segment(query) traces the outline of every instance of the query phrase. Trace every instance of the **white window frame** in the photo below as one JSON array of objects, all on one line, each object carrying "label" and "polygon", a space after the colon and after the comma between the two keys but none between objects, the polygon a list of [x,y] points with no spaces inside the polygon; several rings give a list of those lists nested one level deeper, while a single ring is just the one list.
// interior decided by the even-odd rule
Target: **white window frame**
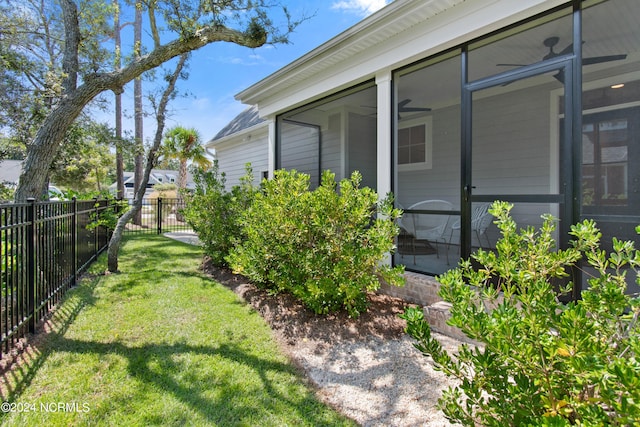
[{"label": "white window frame", "polygon": [[425,126],[425,162],[420,162],[405,164],[400,164],[396,162],[399,171],[411,171],[432,169],[432,162],[433,158],[432,151],[432,144],[433,140],[432,135],[432,116],[422,116],[403,120],[398,123],[398,130],[414,127],[421,125]]}]

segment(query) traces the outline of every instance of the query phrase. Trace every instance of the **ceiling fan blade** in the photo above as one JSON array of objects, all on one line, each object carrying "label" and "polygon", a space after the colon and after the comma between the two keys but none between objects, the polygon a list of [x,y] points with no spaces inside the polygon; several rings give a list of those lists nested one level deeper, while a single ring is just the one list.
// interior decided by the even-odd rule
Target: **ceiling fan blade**
[{"label": "ceiling fan blade", "polygon": [[411,99],[404,99],[404,100],[399,102],[398,105],[398,109],[400,110],[406,105],[411,102]]},{"label": "ceiling fan blade", "polygon": [[403,108],[399,108],[399,112],[416,112],[427,111],[431,111],[431,108],[425,107],[405,107]]},{"label": "ceiling fan blade", "polygon": [[621,54],[619,55],[615,55],[603,56],[587,58],[583,58],[582,64],[585,65],[589,65],[606,62],[622,60],[626,59],[627,55],[625,54]]}]

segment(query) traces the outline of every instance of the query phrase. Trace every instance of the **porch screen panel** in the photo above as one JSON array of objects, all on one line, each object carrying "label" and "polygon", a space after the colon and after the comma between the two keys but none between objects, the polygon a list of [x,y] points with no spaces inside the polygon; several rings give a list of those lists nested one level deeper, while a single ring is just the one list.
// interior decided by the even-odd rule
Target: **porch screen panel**
[{"label": "porch screen panel", "polygon": [[368,115],[360,114],[352,112],[348,114],[348,149],[347,153],[348,157],[348,168],[346,172],[348,177],[355,171],[359,171],[362,176],[361,186],[376,189],[377,177],[377,149],[376,118]]},{"label": "porch screen panel", "polygon": [[[585,2],[583,13],[583,80],[582,105],[583,109],[581,158],[579,164],[581,168],[581,217],[595,220],[603,235],[601,239],[603,249],[612,250],[612,237],[635,241],[637,247],[640,240],[635,228],[640,222],[640,27],[637,20],[640,15],[640,3],[636,0],[612,0],[603,2]],[[640,287],[634,283],[635,275],[628,274],[628,292],[640,292]]]},{"label": "porch screen panel", "polygon": [[[460,85],[461,65],[459,51],[400,72],[394,76],[395,86],[394,101],[395,105],[394,166],[394,190],[397,204],[406,212],[400,224],[403,229],[398,244],[399,250],[394,256],[394,263],[405,265],[407,269],[430,274],[440,274],[457,264],[458,258],[459,230],[453,231],[451,227],[459,221],[461,187],[460,180],[460,110],[461,94]],[[433,220],[442,221],[442,230],[435,235],[424,236],[413,228],[413,223],[427,223]],[[442,201],[423,204],[418,203],[435,200]],[[447,209],[445,213],[437,211]]]},{"label": "porch screen panel", "polygon": [[[560,164],[561,133],[560,128],[560,100],[564,92],[564,85],[557,80],[557,70],[504,85],[495,86],[473,93],[472,122],[471,171],[474,196],[493,195],[504,200],[515,199],[519,196],[541,196],[562,194],[563,185],[561,181]],[[561,214],[558,206],[542,203],[518,203],[511,212],[520,227],[541,225],[540,215],[550,213],[559,218]],[[494,226],[487,231],[491,240],[497,239],[498,230]]]},{"label": "porch screen panel", "polygon": [[310,175],[310,187],[314,188],[319,185],[320,175],[319,176],[320,160],[320,131],[318,127],[303,123],[284,120],[281,123],[281,154],[280,165],[282,169],[294,170]]},{"label": "porch screen panel", "polygon": [[279,118],[279,167],[286,169],[295,169],[311,176],[311,188],[319,186],[322,172],[328,170],[335,174],[336,182],[350,176],[351,172],[359,170],[363,177],[362,184],[375,189],[377,176],[376,161],[377,134],[376,111],[376,89],[373,82],[367,82],[288,112]]}]

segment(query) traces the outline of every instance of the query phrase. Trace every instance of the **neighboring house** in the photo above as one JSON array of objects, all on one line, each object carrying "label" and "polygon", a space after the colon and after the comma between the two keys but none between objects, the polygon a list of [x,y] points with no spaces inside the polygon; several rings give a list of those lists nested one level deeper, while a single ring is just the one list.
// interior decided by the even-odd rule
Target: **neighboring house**
[{"label": "neighboring house", "polygon": [[[405,264],[408,270],[429,275],[441,274],[484,242],[494,245],[498,235],[494,225],[479,231],[471,217],[484,205],[498,199],[515,204],[512,214],[520,226],[540,226],[542,213],[550,212],[560,219],[557,238],[561,246],[567,246],[570,225],[588,217],[597,220],[606,247],[613,236],[639,241],[634,229],[640,218],[640,0],[567,1],[563,0],[396,0],[374,14],[235,96],[238,100],[254,107],[265,121],[232,134],[209,144],[218,150],[221,171],[237,167],[239,160],[267,161],[269,172],[282,167],[309,173],[317,186],[322,169],[331,169],[340,179],[359,169],[365,184],[376,189],[381,196],[391,191],[407,214],[424,219],[446,217],[442,234],[429,239],[436,250],[417,245],[423,252],[399,251],[391,262]],[[449,207],[410,209],[414,204],[427,200],[444,200]],[[576,276],[576,294],[587,281]]]},{"label": "neighboring house", "polygon": [[[0,183],[10,188],[15,188],[18,184],[22,169],[22,160],[0,160]],[[63,193],[59,188],[52,184],[49,184],[49,200],[59,200],[63,197]]]},{"label": "neighboring house", "polygon": [[[149,197],[153,192],[154,185],[159,184],[177,184],[178,180],[178,171],[168,170],[153,169],[150,174],[149,179],[145,193],[145,198]],[[134,196],[134,181],[135,177],[134,172],[124,172],[125,198],[132,202]],[[187,178],[187,189],[195,189],[195,183],[192,174],[188,171]],[[116,191],[117,184],[115,182],[109,186],[110,193],[115,194],[117,190]]]},{"label": "neighboring house", "polygon": [[224,167],[220,170],[225,172],[226,181],[225,185],[227,190],[240,183],[240,178],[246,174],[246,165],[250,162],[253,172],[255,185],[259,184],[262,179],[267,177],[269,166],[269,149],[268,139],[269,123],[259,117],[257,108],[253,106],[243,111],[219,132],[205,145],[216,154],[214,158]]}]

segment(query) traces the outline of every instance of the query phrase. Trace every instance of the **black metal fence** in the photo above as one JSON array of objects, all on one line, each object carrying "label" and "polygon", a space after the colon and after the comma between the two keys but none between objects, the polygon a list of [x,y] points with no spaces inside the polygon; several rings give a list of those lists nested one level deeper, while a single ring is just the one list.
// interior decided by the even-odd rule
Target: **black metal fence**
[{"label": "black metal fence", "polygon": [[0,271],[1,292],[0,331],[1,335],[0,356],[10,351],[27,332],[34,332],[37,324],[60,300],[66,291],[75,285],[78,275],[108,246],[109,232],[104,226],[90,226],[95,220],[108,211],[113,211],[119,207],[113,200],[102,200],[38,202],[31,200],[25,203],[0,204]]},{"label": "black metal fence", "polygon": [[191,228],[184,219],[181,212],[185,205],[184,199],[176,198],[152,198],[148,199],[143,199],[142,208],[137,219],[135,218],[127,224],[126,233],[154,233],[161,234],[165,232],[178,231],[191,231]]},{"label": "black metal fence", "polygon": [[[0,281],[1,288],[0,335],[0,357],[12,350],[18,341],[28,333],[34,332],[37,324],[61,299],[67,290],[75,285],[79,275],[107,248],[111,232],[96,220],[117,214],[122,205],[113,199],[101,199],[63,201],[14,203],[0,204]],[[183,203],[181,199],[150,199],[144,201],[140,217],[127,225],[125,232],[129,233],[181,231],[191,230],[179,213]]]}]

